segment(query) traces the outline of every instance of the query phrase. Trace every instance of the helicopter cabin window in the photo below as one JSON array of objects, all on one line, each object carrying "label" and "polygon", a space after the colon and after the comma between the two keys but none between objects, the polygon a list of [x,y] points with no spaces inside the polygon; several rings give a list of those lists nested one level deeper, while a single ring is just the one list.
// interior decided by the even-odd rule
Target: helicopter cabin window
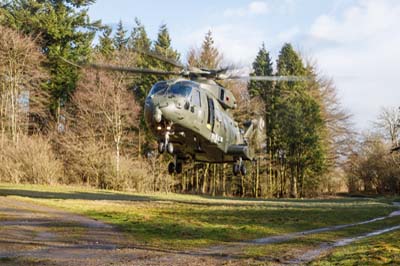
[{"label": "helicopter cabin window", "polygon": [[192,90],[192,86],[190,84],[182,82],[178,82],[170,86],[167,91],[169,95],[175,95],[182,96],[186,97],[189,96]]},{"label": "helicopter cabin window", "polygon": [[167,82],[163,81],[164,82],[159,82],[155,84],[152,88],[149,93],[149,96],[156,94],[160,94],[165,92],[165,91],[168,87],[168,86]]},{"label": "helicopter cabin window", "polygon": [[225,94],[224,96],[225,92],[224,89],[221,88],[220,91],[220,100],[223,101],[224,101],[224,98]]},{"label": "helicopter cabin window", "polygon": [[215,110],[214,103],[212,98],[207,97],[208,107],[208,111],[207,126],[212,132],[214,127]]},{"label": "helicopter cabin window", "polygon": [[194,90],[192,94],[191,99],[192,104],[193,104],[200,107],[201,105],[200,91],[196,90]]}]

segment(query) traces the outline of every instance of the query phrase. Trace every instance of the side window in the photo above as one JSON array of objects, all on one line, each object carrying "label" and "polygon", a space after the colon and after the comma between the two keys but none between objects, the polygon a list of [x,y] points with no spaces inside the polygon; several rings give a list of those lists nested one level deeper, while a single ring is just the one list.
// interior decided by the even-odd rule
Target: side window
[{"label": "side window", "polygon": [[207,97],[208,105],[208,112],[207,125],[211,131],[213,131],[214,125],[214,120],[215,112],[214,103],[212,98]]},{"label": "side window", "polygon": [[225,93],[224,89],[222,87],[220,90],[220,100],[223,101],[224,101]]},{"label": "side window", "polygon": [[196,105],[200,107],[201,105],[200,91],[196,90],[193,90],[192,97],[191,95],[191,100],[192,104]]}]

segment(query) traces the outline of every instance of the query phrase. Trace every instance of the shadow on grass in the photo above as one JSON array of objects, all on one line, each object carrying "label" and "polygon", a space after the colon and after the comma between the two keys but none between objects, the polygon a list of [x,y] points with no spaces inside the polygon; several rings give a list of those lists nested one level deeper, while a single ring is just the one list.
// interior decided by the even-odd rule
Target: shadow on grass
[{"label": "shadow on grass", "polygon": [[20,189],[5,189],[0,187],[0,196],[17,196],[34,198],[43,199],[60,199],[67,200],[65,199],[88,200],[103,200],[126,201],[160,201],[156,197],[148,196],[129,195],[123,194],[118,194],[110,192],[98,192],[94,193],[88,192],[57,192],[39,191]]},{"label": "shadow on grass", "polygon": [[[252,204],[267,205],[270,203],[290,204],[290,207],[296,207],[296,204],[301,204],[300,208],[308,208],[302,204],[328,204],[366,202],[368,201],[375,202],[375,200],[369,199],[340,198],[338,199],[265,199],[243,198],[215,197],[204,195],[195,195],[200,199],[184,199],[169,197],[165,197],[154,195],[140,195],[117,193],[112,191],[108,192],[100,191],[102,192],[80,192],[76,191],[70,192],[54,192],[12,188],[13,189],[0,187],[0,196],[17,196],[41,199],[58,199],[65,200],[69,199],[84,200],[99,200],[122,201],[128,201],[149,202],[154,201],[163,202],[173,202],[185,204],[212,206],[224,206],[228,205],[237,206],[251,206]],[[311,208],[315,208],[315,206],[310,206]]]}]

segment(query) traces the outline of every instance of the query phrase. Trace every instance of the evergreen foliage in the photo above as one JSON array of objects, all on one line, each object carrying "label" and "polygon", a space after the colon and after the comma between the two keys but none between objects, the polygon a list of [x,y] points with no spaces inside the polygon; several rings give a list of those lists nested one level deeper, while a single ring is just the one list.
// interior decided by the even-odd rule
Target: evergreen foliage
[{"label": "evergreen foliage", "polygon": [[100,27],[100,21],[91,22],[87,12],[87,7],[94,3],[94,0],[61,0],[57,1],[45,0],[41,1],[27,0],[16,0],[9,3],[4,9],[5,15],[5,19],[2,21],[3,25],[16,29],[21,33],[28,34],[39,37],[42,50],[48,59],[47,64],[51,77],[46,86],[52,95],[51,110],[55,111],[59,106],[64,104],[68,100],[70,95],[75,89],[78,78],[78,70],[74,67],[64,62],[62,58],[75,62],[86,60],[90,55],[92,49],[91,46],[95,33]]},{"label": "evergreen foliage", "polygon": [[[171,47],[171,40],[168,29],[166,24],[162,24],[159,29],[157,39],[154,44],[154,49],[153,49],[155,54],[160,55],[168,59],[174,60],[175,61],[179,61],[180,57],[179,53]],[[158,61],[158,67],[164,70],[171,71],[174,67],[171,65],[167,64],[163,62]]]},{"label": "evergreen foliage", "polygon": [[102,36],[99,37],[99,43],[96,48],[101,54],[107,58],[110,58],[115,49],[113,40],[111,36],[112,32],[112,29],[109,27],[105,27],[104,32],[103,30]]},{"label": "evergreen foliage", "polygon": [[146,52],[150,52],[152,43],[148,36],[144,26],[138,18],[135,18],[135,25],[132,30],[130,37],[128,41],[128,48],[130,48]]},{"label": "evergreen foliage", "polygon": [[219,52],[215,46],[214,44],[214,40],[212,36],[212,32],[208,31],[203,42],[203,43],[200,56],[200,65],[203,67],[211,69],[217,69],[220,64],[221,58]]},{"label": "evergreen foliage", "polygon": [[127,30],[125,30],[123,24],[121,20],[120,20],[118,24],[114,38],[114,45],[115,49],[120,50],[126,49],[127,47],[128,39],[126,36]]},{"label": "evergreen foliage", "polygon": [[[277,109],[277,117],[280,117],[276,122],[278,130],[276,146],[286,154],[286,160],[290,178],[290,195],[294,197],[299,196],[305,196],[305,184],[313,185],[310,181],[321,176],[325,167],[325,155],[322,146],[321,135],[323,131],[323,122],[320,107],[316,100],[309,94],[308,89],[309,85],[307,81],[289,81],[287,82],[279,82],[276,86],[278,92]],[[294,50],[290,44],[285,44],[281,50],[279,56],[277,63],[277,75],[302,76],[306,76],[306,69],[300,56]],[[311,187],[312,191],[316,187]]]},{"label": "evergreen foliage", "polygon": [[200,50],[191,49],[188,54],[188,65],[192,67],[204,68],[209,69],[217,69],[220,65],[222,60],[222,56],[217,49],[214,44],[214,40],[212,36],[212,32],[209,30],[205,36]]}]

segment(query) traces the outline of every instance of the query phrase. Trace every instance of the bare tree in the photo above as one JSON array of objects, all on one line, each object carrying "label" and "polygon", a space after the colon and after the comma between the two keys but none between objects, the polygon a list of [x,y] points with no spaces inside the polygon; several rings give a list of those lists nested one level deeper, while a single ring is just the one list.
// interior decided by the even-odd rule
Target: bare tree
[{"label": "bare tree", "polygon": [[382,107],[379,115],[377,120],[374,124],[387,140],[390,141],[392,146],[395,147],[399,146],[400,129],[399,125],[400,117],[400,113],[398,109],[394,107]]},{"label": "bare tree", "polygon": [[375,133],[373,134],[369,133],[363,135],[354,150],[353,154],[349,158],[346,169],[346,173],[349,181],[349,187],[351,192],[362,191],[378,193],[400,193],[400,169],[398,165],[400,155],[396,153],[391,154],[389,151],[390,149],[390,144],[379,134]]},{"label": "bare tree", "polygon": [[10,136],[14,144],[18,143],[18,138],[21,133],[27,133],[30,126],[29,123],[31,117],[43,117],[46,112],[46,107],[48,96],[41,87],[42,83],[47,76],[42,66],[44,58],[34,40],[28,36],[23,36],[10,29],[0,26],[0,127],[2,141],[6,135]]},{"label": "bare tree", "polygon": [[41,122],[46,121],[48,96],[42,88],[42,84],[48,76],[42,67],[44,58],[34,39],[28,36],[24,36],[13,30],[0,25],[0,180],[18,183],[22,182],[37,183],[55,183],[62,177],[62,163],[56,159],[48,139],[38,135],[37,126],[33,122]]},{"label": "bare tree", "polygon": [[[138,117],[140,107],[136,102],[133,93],[129,89],[129,80],[127,74],[104,71],[93,69],[84,69],[76,90],[72,98],[72,104],[69,108],[66,127],[61,133],[60,142],[72,159],[74,152],[81,155],[75,162],[79,171],[86,182],[90,183],[89,178],[95,178],[97,186],[105,186],[104,180],[105,176],[116,178],[114,184],[120,184],[128,181],[124,175],[128,170],[122,168],[134,162],[125,156],[128,150],[132,150],[134,135],[133,130],[139,126]],[[117,51],[113,56],[115,65],[128,65],[134,60],[127,51]],[[114,173],[110,173],[110,169],[105,169],[103,165],[108,165],[110,162]],[[85,158],[85,165],[79,165],[80,158]],[[85,173],[84,169],[91,169],[91,175]],[[104,60],[100,57],[95,60],[100,63]],[[112,153],[112,158],[111,162],[108,155]],[[129,172],[138,167],[131,167]]]}]

